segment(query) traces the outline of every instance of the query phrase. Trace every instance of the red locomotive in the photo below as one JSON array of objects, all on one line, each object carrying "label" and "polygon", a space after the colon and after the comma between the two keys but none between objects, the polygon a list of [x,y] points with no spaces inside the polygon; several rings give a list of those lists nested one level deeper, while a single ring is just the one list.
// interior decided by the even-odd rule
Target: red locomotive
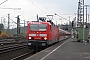
[{"label": "red locomotive", "polygon": [[49,45],[58,41],[59,39],[59,29],[57,27],[53,26],[48,22],[29,22],[28,25],[28,30],[27,34],[28,42],[28,46],[33,47],[43,47],[41,46],[45,47]]},{"label": "red locomotive", "polygon": [[28,22],[28,30],[27,34],[28,44],[29,48],[33,48],[34,49],[42,47],[47,47],[52,44],[56,42],[57,42],[63,38],[65,38],[64,34],[65,36],[65,31],[57,28],[57,26],[53,25],[49,22]]}]

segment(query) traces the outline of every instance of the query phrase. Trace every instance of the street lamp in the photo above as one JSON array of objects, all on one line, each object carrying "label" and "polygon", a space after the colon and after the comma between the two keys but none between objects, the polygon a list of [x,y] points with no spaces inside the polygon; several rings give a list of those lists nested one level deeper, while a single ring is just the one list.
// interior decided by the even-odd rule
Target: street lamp
[{"label": "street lamp", "polygon": [[[85,42],[85,39],[84,34],[85,34],[84,30],[87,26],[87,7],[90,5],[84,5],[84,4],[84,0],[83,1],[83,42]],[[86,7],[86,25],[84,25],[84,6]],[[87,36],[88,36],[88,35],[87,34]]]}]

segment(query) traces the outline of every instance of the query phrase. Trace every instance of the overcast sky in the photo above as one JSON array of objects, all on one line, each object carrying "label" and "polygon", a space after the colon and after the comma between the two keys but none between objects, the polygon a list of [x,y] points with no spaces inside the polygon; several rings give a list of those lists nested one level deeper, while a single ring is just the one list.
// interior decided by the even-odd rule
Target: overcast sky
[{"label": "overcast sky", "polygon": [[[14,18],[18,15],[20,15],[20,19],[23,20],[29,21],[28,20],[30,21],[33,20],[36,20],[36,16],[38,13],[39,16],[54,15],[56,13],[61,16],[65,18],[69,19],[70,16],[71,22],[75,16],[74,12],[75,13],[77,13],[78,3],[79,0],[7,0],[6,2],[0,5],[0,17],[5,17],[7,22],[7,14],[10,13],[10,19],[14,20],[15,22],[16,20],[16,18]],[[60,17],[54,16],[54,19],[56,19],[54,22],[57,20],[58,21],[58,25],[61,21],[59,21]],[[5,8],[22,8],[20,10],[18,9],[15,10],[11,9],[2,9]],[[90,5],[90,0],[85,0],[85,4]],[[0,4],[1,3],[6,0],[0,0]],[[90,13],[90,8],[88,8],[88,12]],[[64,18],[63,21],[65,21]]]}]

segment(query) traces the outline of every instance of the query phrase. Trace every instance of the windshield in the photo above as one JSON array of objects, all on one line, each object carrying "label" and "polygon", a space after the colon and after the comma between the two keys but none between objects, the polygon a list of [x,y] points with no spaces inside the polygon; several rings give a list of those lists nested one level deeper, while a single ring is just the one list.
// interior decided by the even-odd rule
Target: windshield
[{"label": "windshield", "polygon": [[31,24],[30,26],[30,30],[37,30],[42,31],[46,31],[47,27],[47,25],[45,24]]}]

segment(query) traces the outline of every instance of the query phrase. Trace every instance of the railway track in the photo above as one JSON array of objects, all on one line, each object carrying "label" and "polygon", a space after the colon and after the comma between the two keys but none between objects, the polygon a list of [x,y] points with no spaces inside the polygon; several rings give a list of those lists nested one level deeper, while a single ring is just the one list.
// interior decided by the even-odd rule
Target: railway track
[{"label": "railway track", "polygon": [[[35,54],[34,50],[32,50],[28,49],[27,45],[25,44],[26,45],[21,45],[15,44],[17,45],[13,45],[7,46],[5,48],[5,46],[1,48],[0,49],[0,58],[1,56],[0,60],[22,60],[28,57],[33,55],[34,54]],[[60,44],[65,41],[61,41],[61,42],[58,43]],[[43,51],[41,50],[39,51],[38,52]],[[51,47],[51,46],[50,45],[50,47]],[[36,52],[36,53],[37,53],[37,52]]]},{"label": "railway track", "polygon": [[16,45],[12,45],[1,47],[0,50],[0,54],[12,51],[19,49],[21,49],[27,47],[27,44],[20,45],[18,44],[14,44]]},{"label": "railway track", "polygon": [[27,56],[30,56],[36,53],[33,53],[33,49],[32,51],[28,52],[16,57],[15,57],[10,60],[18,60],[16,59],[20,60],[25,58],[26,57],[27,59]]},{"label": "railway track", "polygon": [[20,40],[16,39],[0,39],[0,47],[7,45],[8,45],[18,44],[27,43],[27,40],[25,39],[18,39]]},{"label": "railway track", "polygon": [[[32,51],[21,55],[13,58],[10,60],[24,60],[26,58],[31,56],[35,54],[33,49]],[[62,44],[62,43],[66,41],[64,40],[61,41],[48,47],[49,48],[53,46],[54,45]],[[38,52],[42,51],[43,51],[43,49],[39,51]],[[36,52],[36,53],[37,53],[37,52]]]}]

